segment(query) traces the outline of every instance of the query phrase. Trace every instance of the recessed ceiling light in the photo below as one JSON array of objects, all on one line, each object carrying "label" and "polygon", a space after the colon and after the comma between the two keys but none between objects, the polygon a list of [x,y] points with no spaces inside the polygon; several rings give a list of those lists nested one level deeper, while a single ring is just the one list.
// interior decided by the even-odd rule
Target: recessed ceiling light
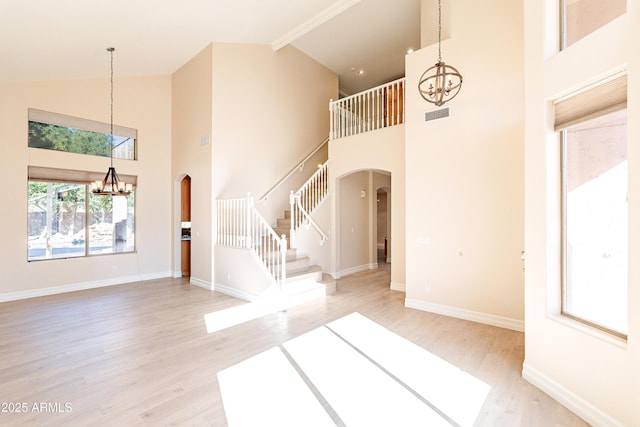
[{"label": "recessed ceiling light", "polygon": [[359,71],[358,69],[358,74],[361,75],[363,75],[365,73],[364,69],[360,69]]},{"label": "recessed ceiling light", "polygon": [[413,53],[414,51],[414,49],[412,48],[408,48],[410,49],[407,49],[406,53],[409,54]]}]

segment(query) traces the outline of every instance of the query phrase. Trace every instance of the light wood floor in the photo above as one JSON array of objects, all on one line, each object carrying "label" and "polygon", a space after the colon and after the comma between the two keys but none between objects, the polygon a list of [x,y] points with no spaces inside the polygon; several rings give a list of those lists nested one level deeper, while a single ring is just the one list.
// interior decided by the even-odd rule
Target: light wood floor
[{"label": "light wood floor", "polygon": [[[491,391],[476,422],[477,426],[586,426],[582,420],[521,378],[524,338],[522,333],[404,308],[404,293],[388,290],[389,271],[380,269],[353,275],[338,281],[336,294],[319,301],[311,302],[212,334],[206,332],[203,316],[208,313],[241,304],[237,299],[189,285],[185,279],[164,279],[0,304],[0,401],[6,411],[6,403],[27,403],[27,413],[0,413],[0,425],[111,426],[180,425],[227,426],[216,377],[217,372],[310,330],[356,311],[455,365],[490,385]],[[33,412],[33,404],[49,404],[46,410]]]}]

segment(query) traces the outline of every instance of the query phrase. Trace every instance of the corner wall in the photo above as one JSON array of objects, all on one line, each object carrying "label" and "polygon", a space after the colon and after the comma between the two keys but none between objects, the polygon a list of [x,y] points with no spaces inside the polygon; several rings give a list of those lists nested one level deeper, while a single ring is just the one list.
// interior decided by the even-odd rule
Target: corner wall
[{"label": "corner wall", "polygon": [[451,118],[425,122],[424,113],[436,107],[422,99],[417,89],[419,78],[426,69],[434,65],[438,56],[437,44],[413,53],[406,58],[406,244],[407,306],[520,330],[524,327],[524,296],[521,252],[524,248],[523,93],[522,4],[518,2],[459,0],[451,3],[451,38],[442,42],[442,56],[446,63],[455,66],[463,74],[464,84],[457,98],[444,105],[451,110]]},{"label": "corner wall", "polygon": [[[526,124],[525,128],[526,166],[526,289],[525,350],[524,377],[593,425],[608,426],[640,426],[640,292],[640,203],[638,199],[640,192],[640,124],[632,118],[640,116],[640,53],[636,45],[640,35],[640,1],[628,0],[627,14],[618,18],[561,52],[557,52],[558,28],[556,0],[525,0]],[[553,100],[623,69],[628,71],[628,98],[629,234],[629,314],[628,339],[624,341],[560,316],[560,217],[559,136],[553,130]]]},{"label": "corner wall", "polygon": [[179,179],[187,173],[191,178],[191,281],[196,284],[210,288],[212,284],[212,218],[211,175],[212,153],[211,147],[212,123],[212,71],[213,67],[212,45],[209,45],[172,75],[172,160],[171,177],[173,181],[172,230],[173,241],[172,250],[174,271],[180,271],[180,228],[180,208]]}]

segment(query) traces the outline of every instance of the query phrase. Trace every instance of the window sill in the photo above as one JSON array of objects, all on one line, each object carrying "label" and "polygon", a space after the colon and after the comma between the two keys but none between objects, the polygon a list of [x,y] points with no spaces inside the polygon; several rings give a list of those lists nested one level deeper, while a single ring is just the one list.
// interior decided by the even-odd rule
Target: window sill
[{"label": "window sill", "polygon": [[565,316],[559,314],[547,315],[548,318],[568,327],[581,332],[592,337],[596,338],[623,349],[627,349],[627,339],[619,337],[583,323]]}]

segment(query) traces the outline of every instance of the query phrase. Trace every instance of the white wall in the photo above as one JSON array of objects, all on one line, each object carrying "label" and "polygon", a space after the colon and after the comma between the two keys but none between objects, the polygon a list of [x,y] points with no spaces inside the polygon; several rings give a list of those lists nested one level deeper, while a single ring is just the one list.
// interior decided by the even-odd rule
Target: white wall
[{"label": "white wall", "polygon": [[138,187],[136,191],[136,253],[31,262],[27,262],[27,165],[94,171],[104,173],[109,165],[109,159],[27,147],[28,107],[109,123],[109,79],[0,83],[0,142],[3,148],[0,165],[8,184],[2,187],[3,206],[0,210],[0,218],[3,224],[3,242],[0,246],[0,265],[6,277],[0,282],[0,300],[13,299],[68,290],[108,285],[145,278],[165,277],[171,275],[171,181],[167,172],[171,166],[170,148],[171,120],[171,89],[169,76],[153,77],[121,78],[115,77],[114,84],[114,123],[138,129],[138,161],[113,161],[118,173],[138,175]]},{"label": "white wall", "polygon": [[446,106],[451,108],[451,118],[428,122],[424,122],[424,113],[435,107],[421,98],[416,88],[421,74],[437,61],[437,44],[422,49],[406,57],[406,276],[407,305],[516,329],[523,329],[524,297],[521,252],[524,248],[523,171],[523,102],[522,3],[496,0],[482,1],[460,0],[451,3],[451,38],[442,43],[442,55],[445,62],[458,68],[465,79],[460,94]]},{"label": "white wall", "polygon": [[[613,426],[635,426],[640,425],[640,299],[640,211],[640,147],[636,143],[640,138],[640,124],[632,118],[640,116],[640,52],[635,44],[640,35],[640,1],[628,0],[628,13],[557,54],[557,3],[553,1],[525,0],[525,49],[526,89],[525,93],[526,217],[526,316],[524,377],[594,425]],[[560,228],[558,135],[553,132],[553,111],[551,101],[625,67],[628,71],[629,245],[629,315],[628,338],[625,342],[560,316],[560,255],[559,250]]]}]

